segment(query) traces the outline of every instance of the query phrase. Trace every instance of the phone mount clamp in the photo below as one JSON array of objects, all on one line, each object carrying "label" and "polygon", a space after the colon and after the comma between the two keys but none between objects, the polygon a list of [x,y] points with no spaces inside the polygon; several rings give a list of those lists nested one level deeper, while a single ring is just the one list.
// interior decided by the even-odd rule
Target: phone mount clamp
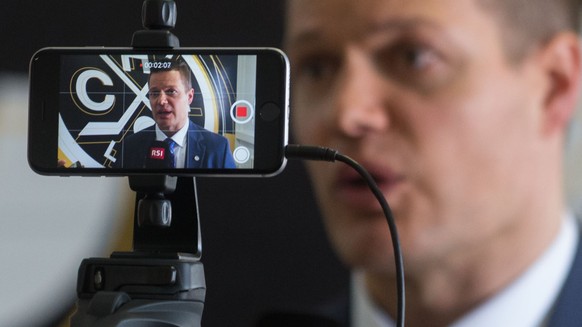
[{"label": "phone mount clamp", "polygon": [[175,27],[177,16],[176,4],[173,0],[145,0],[142,9],[142,23],[145,30],[136,31],[133,36],[132,43],[133,47],[151,48],[152,46],[162,48],[176,48],[180,46],[178,38],[169,31]]},{"label": "phone mount clamp", "polygon": [[[129,176],[130,188],[136,192],[136,200],[134,218],[133,252],[115,252],[108,258],[91,258],[82,260],[79,270],[77,284],[77,311],[71,318],[71,327],[106,326],[151,326],[200,327],[206,289],[203,265],[200,261],[201,253],[201,237],[195,179],[191,178],[160,175]],[[175,26],[177,9],[174,0],[144,0],[142,11],[142,22],[145,29],[134,33],[132,43],[133,48],[170,48],[179,47],[179,39],[169,31]]]}]

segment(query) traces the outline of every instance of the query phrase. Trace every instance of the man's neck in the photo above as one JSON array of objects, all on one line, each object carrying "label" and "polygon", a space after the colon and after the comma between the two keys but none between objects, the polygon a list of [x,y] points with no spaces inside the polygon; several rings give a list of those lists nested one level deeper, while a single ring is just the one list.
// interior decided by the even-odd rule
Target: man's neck
[{"label": "man's neck", "polygon": [[[488,244],[481,249],[463,258],[455,258],[447,262],[441,261],[431,266],[417,267],[412,266],[407,269],[405,256],[406,290],[406,325],[413,327],[418,326],[433,327],[448,326],[503,289],[527,270],[541,255],[555,239],[558,233],[561,220],[558,214],[551,222],[543,224],[545,231],[539,234],[536,240],[527,239],[531,233],[525,233],[522,239],[516,238],[511,242],[500,241],[496,244]],[[366,288],[374,302],[394,318],[396,314],[396,282],[393,273],[378,273],[366,272],[365,277]]]},{"label": "man's neck", "polygon": [[[173,138],[176,134],[180,133],[185,135],[188,128],[189,121],[186,121],[181,128],[178,129],[174,131],[166,130],[161,130],[157,124],[155,125],[156,133],[156,139],[160,141],[162,141],[167,138]],[[178,142],[180,140],[175,140],[180,144],[183,142]]]}]

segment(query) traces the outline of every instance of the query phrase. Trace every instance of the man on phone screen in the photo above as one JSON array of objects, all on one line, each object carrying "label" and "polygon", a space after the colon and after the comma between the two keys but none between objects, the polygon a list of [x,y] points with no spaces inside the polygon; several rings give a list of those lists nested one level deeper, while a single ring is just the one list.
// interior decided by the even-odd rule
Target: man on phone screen
[{"label": "man on phone screen", "polygon": [[236,168],[228,140],[224,137],[200,127],[191,121],[188,116],[190,105],[194,97],[194,91],[191,80],[191,71],[185,62],[176,60],[164,61],[164,65],[155,65],[162,68],[152,68],[149,79],[149,90],[148,97],[151,104],[152,114],[155,124],[124,139],[121,151],[121,160],[117,161],[123,168],[198,168],[205,169]]}]

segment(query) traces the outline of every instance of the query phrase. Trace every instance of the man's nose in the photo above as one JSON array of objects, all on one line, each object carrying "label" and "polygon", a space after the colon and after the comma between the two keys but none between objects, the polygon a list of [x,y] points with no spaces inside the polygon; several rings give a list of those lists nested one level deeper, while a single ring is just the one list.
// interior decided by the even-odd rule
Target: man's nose
[{"label": "man's nose", "polygon": [[167,103],[167,95],[163,91],[159,93],[158,100],[159,103],[162,104],[162,105]]},{"label": "man's nose", "polygon": [[389,120],[388,113],[386,109],[386,91],[385,86],[386,82],[382,76],[375,68],[369,57],[363,51],[354,48],[346,50],[344,73],[340,81],[336,95],[336,103],[334,103],[337,127],[341,133],[349,137],[359,138],[371,133],[383,132],[389,126]]}]

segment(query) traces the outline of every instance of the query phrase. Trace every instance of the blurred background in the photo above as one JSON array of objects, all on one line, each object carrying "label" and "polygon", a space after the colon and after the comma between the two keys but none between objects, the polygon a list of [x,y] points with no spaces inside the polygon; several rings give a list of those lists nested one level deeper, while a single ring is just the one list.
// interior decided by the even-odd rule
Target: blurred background
[{"label": "blurred background", "polygon": [[[132,33],[141,28],[141,0],[60,0],[46,1],[20,0],[1,3],[0,9],[0,110],[0,326],[58,326],[73,306],[78,265],[84,257],[107,256],[114,250],[129,250],[131,246],[131,229],[134,199],[126,178],[60,178],[35,175],[29,168],[26,159],[28,88],[27,72],[29,59],[36,50],[49,46],[130,46]],[[260,312],[273,308],[293,309],[313,305],[342,290],[348,282],[348,273],[338,262],[327,243],[303,167],[298,162],[290,162],[286,170],[278,177],[262,179],[197,179],[202,229],[203,259],[206,274],[207,292],[203,321],[205,327],[251,326]],[[178,18],[174,31],[183,46],[280,46],[283,29],[283,1],[261,0],[177,0]],[[566,164],[568,199],[575,210],[580,212],[582,140],[581,118],[580,113],[572,126]]]},{"label": "blurred background", "polygon": [[[134,199],[126,178],[64,178],[39,176],[31,171],[26,161],[26,146],[28,95],[28,63],[35,50],[49,46],[130,46],[133,32],[142,29],[141,14],[142,0],[65,0],[43,1],[22,0],[2,3],[0,7],[0,124],[0,312],[0,326],[55,326],[70,311],[76,297],[75,290],[78,266],[84,257],[108,257],[112,250],[129,250],[131,246],[131,229]],[[207,287],[203,326],[251,326],[259,313],[270,308],[294,309],[299,305],[310,306],[341,290],[349,277],[329,249],[303,168],[300,164],[292,161],[279,177],[260,179],[197,179],[202,231],[203,253]],[[282,1],[260,0],[177,0],[178,18],[174,31],[183,46],[280,46],[283,24]]]}]

